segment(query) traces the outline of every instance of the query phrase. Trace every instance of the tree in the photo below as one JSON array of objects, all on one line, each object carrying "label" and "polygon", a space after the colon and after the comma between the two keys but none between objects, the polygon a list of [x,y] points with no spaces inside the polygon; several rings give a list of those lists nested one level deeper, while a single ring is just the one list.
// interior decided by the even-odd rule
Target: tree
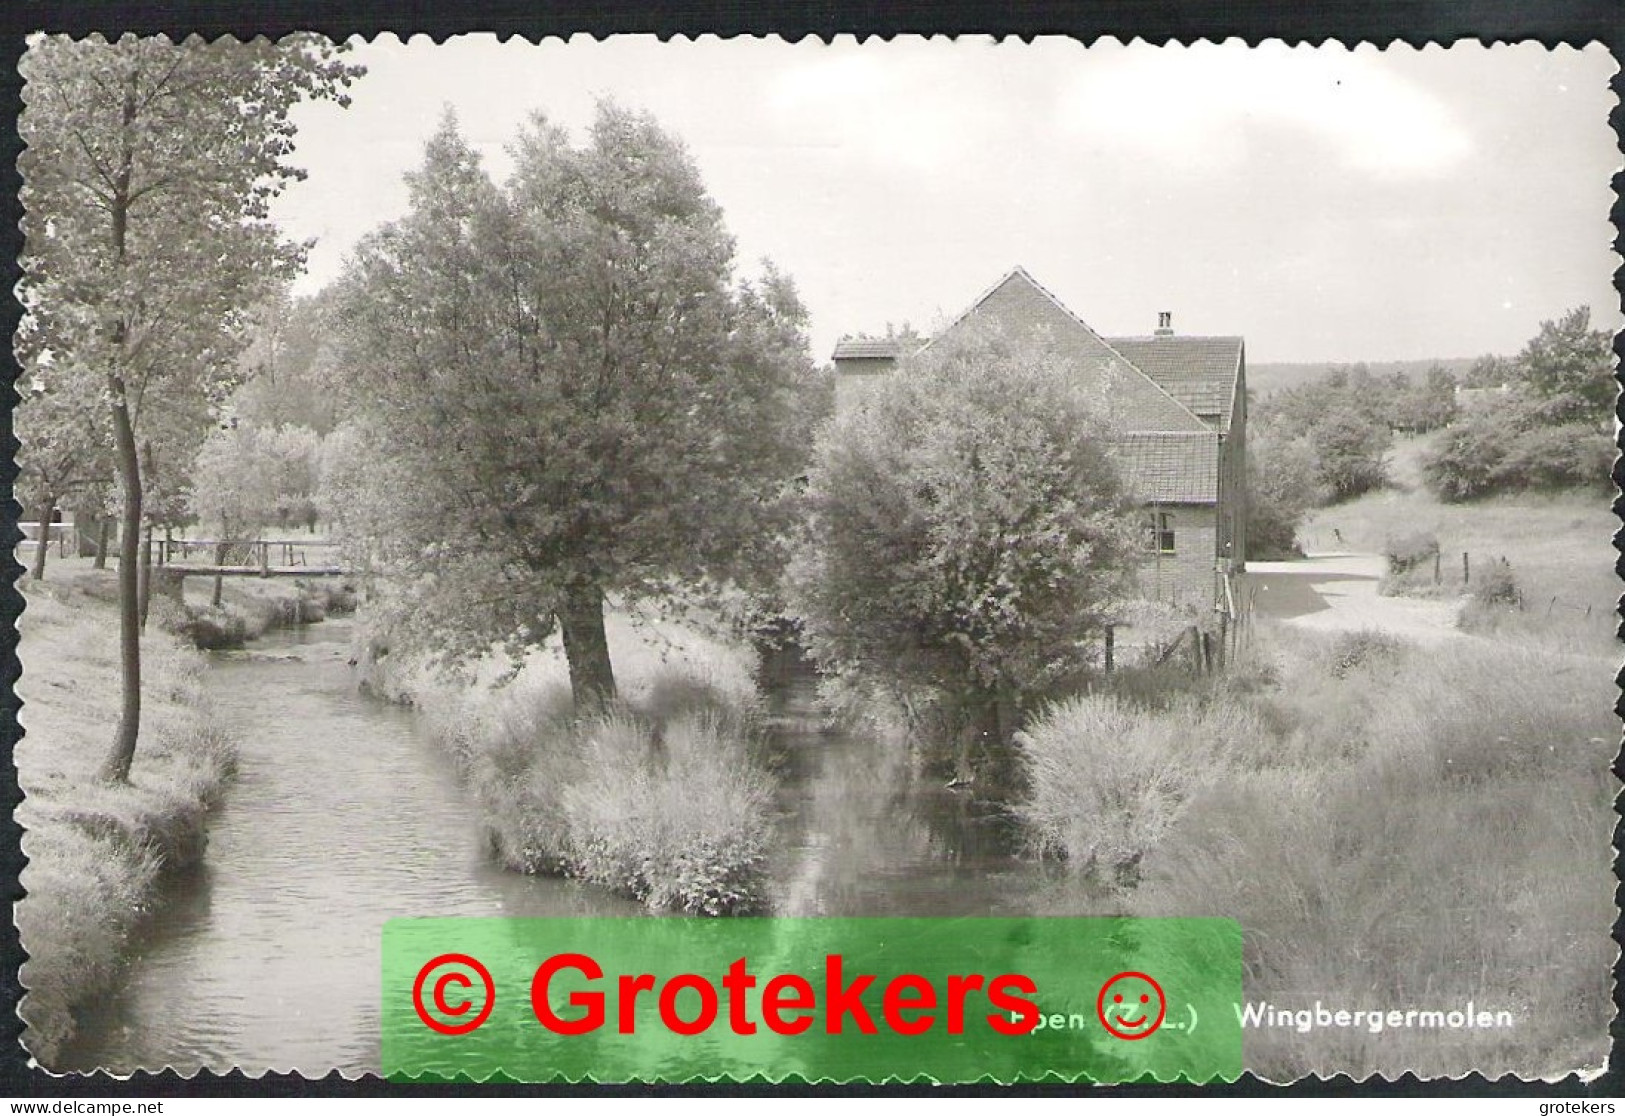
[{"label": "tree", "polygon": [[332,352],[321,323],[328,295],[326,291],[309,298],[294,299],[283,286],[252,311],[248,343],[238,363],[243,383],[232,398],[230,411],[240,419],[266,429],[288,426],[306,427],[323,437],[338,424],[337,395],[333,381]]},{"label": "tree", "polygon": [[515,144],[516,171],[505,189],[492,184],[449,115],[428,145],[423,166],[409,177],[411,212],[362,242],[335,301],[352,401],[370,428],[350,444],[386,454],[385,468],[411,475],[408,491],[377,492],[396,506],[344,515],[386,533],[367,548],[384,559],[418,634],[448,657],[484,653],[497,641],[515,650],[561,632],[577,703],[599,703],[617,692],[604,629],[605,598],[657,598],[720,583],[770,580],[788,522],[788,493],[804,468],[813,417],[802,404],[802,387],[812,381],[803,311],[788,280],[770,270],[758,286],[731,286],[732,241],[688,154],[649,117],[604,102],[583,148],[537,116]]},{"label": "tree", "polygon": [[1384,420],[1347,406],[1339,406],[1321,417],[1311,429],[1310,439],[1315,457],[1318,483],[1323,486],[1332,501],[1349,499],[1385,485],[1387,478],[1385,456],[1391,442],[1391,432]]},{"label": "tree", "polygon": [[971,739],[982,738],[1006,755],[1024,702],[1088,668],[1092,639],[1100,634],[1128,589],[1140,547],[1136,517],[1122,490],[1102,424],[1100,402],[1069,363],[1049,349],[980,331],[942,338],[877,385],[865,408],[841,415],[819,440],[806,496],[811,514],[791,575],[791,599],[816,657],[830,668],[855,671],[904,691],[923,687],[957,710],[964,764]]},{"label": "tree", "polygon": [[1485,354],[1476,359],[1462,376],[1463,387],[1484,388],[1498,388],[1511,383],[1519,378],[1519,373],[1513,362],[1504,357],[1493,354]]},{"label": "tree", "polygon": [[1547,423],[1590,422],[1601,428],[1610,427],[1617,387],[1615,382],[1611,331],[1590,329],[1590,308],[1584,306],[1569,310],[1557,321],[1543,321],[1537,335],[1530,340],[1515,362],[1523,381],[1535,395],[1546,401]]},{"label": "tree", "polygon": [[[94,387],[85,382],[88,374],[82,368],[59,368],[46,366],[46,374],[32,377],[23,386],[13,421],[20,440],[18,487],[20,496],[41,525],[31,573],[36,581],[44,578],[48,550],[49,526],[62,499],[91,490],[110,472],[104,409],[100,407]],[[26,354],[29,345],[19,338],[19,356],[36,362],[41,354]]]},{"label": "tree", "polygon": [[321,440],[314,430],[303,426],[283,425],[261,431],[260,440],[264,457],[262,463],[266,469],[273,494],[273,514],[269,520],[284,528],[298,523],[313,531],[318,512],[315,500],[320,481]]},{"label": "tree", "polygon": [[41,36],[32,40],[20,65],[29,91],[18,129],[28,148],[18,157],[25,183],[24,301],[51,352],[97,371],[97,386],[109,415],[121,488],[120,607],[121,714],[104,776],[124,782],[133,761],[140,728],[139,537],[143,521],[143,457],[153,416],[217,392],[236,355],[243,311],[263,296],[266,285],[297,267],[301,252],[281,241],[268,218],[267,203],[299,172],[288,163],[294,131],[288,110],[305,98],[335,97],[360,72],[339,60],[343,48],[307,34],[276,42],[126,37],[115,43],[93,37]]},{"label": "tree", "polygon": [[1263,560],[1300,556],[1295,536],[1307,511],[1325,502],[1323,493],[1316,483],[1316,461],[1307,437],[1288,437],[1284,432],[1266,424],[1249,431],[1247,451],[1247,559]]},{"label": "tree", "polygon": [[1433,364],[1428,368],[1423,382],[1416,392],[1413,408],[1420,430],[1429,431],[1442,428],[1454,421],[1458,413],[1455,378],[1447,368],[1439,364]]},{"label": "tree", "polygon": [[[275,470],[267,467],[269,452],[266,435],[253,425],[237,424],[216,430],[199,449],[192,471],[194,479],[188,509],[215,538],[215,565],[225,565],[233,548],[258,538],[263,527],[275,516],[277,499]],[[217,574],[214,580],[212,605],[220,608],[223,577]]]}]

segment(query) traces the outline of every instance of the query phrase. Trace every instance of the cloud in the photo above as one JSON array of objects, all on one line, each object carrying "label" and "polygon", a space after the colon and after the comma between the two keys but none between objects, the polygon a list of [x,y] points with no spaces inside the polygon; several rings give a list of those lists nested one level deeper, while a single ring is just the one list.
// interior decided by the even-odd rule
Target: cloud
[{"label": "cloud", "polygon": [[1217,169],[1242,169],[1267,141],[1271,129],[1284,128],[1317,140],[1343,168],[1381,178],[1433,177],[1459,165],[1473,150],[1468,135],[1445,104],[1394,71],[1376,48],[1291,47],[1273,40],[1251,50],[1237,42],[1160,47],[1143,44],[1097,43],[1058,102],[1059,125],[1075,134],[1113,143],[1128,143],[1149,154],[1182,164],[1205,163]]},{"label": "cloud", "polygon": [[807,62],[789,67],[771,83],[766,105],[776,124],[807,145],[843,150],[856,158],[923,172],[944,170],[964,156],[973,136],[996,118],[989,99],[975,96],[976,69],[965,69],[968,53],[992,44],[963,43],[948,51],[942,44],[915,39],[862,45],[843,43],[811,50]]}]

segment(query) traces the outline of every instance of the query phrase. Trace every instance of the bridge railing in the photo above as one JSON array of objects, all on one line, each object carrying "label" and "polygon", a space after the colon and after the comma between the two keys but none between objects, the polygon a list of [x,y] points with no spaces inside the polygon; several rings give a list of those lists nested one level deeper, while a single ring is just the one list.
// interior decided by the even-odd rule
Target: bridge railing
[{"label": "bridge railing", "polygon": [[262,571],[275,566],[286,568],[312,565],[308,551],[335,551],[343,545],[333,540],[283,539],[239,540],[224,540],[225,554],[221,561],[220,549],[223,540],[209,539],[165,539],[155,540],[156,552],[153,560],[159,565],[168,565],[178,561],[183,563],[202,556],[211,564],[257,565]]}]

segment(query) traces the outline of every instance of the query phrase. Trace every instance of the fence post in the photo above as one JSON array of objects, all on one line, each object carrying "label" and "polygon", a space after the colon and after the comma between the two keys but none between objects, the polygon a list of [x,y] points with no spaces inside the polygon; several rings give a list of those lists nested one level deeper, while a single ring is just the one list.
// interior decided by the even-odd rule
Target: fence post
[{"label": "fence post", "polygon": [[269,543],[262,540],[258,544],[260,563],[260,576],[265,577],[269,577]]},{"label": "fence post", "polygon": [[1104,662],[1105,674],[1110,675],[1114,670],[1114,626],[1109,624],[1105,627],[1104,638]]},{"label": "fence post", "polygon": [[1435,549],[1435,555],[1433,577],[1434,584],[1437,585],[1441,583],[1441,563],[1442,553],[1440,549]]},{"label": "fence post", "polygon": [[1464,584],[1470,584],[1470,561],[1469,552],[1463,551],[1462,556],[1463,578]]}]

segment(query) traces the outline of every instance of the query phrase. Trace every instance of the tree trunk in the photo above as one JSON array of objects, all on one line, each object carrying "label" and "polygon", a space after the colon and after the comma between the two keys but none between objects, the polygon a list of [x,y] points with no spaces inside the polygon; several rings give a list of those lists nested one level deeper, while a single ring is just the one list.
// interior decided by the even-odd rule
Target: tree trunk
[{"label": "tree trunk", "polygon": [[144,631],[148,620],[151,592],[153,545],[153,527],[148,523],[143,533],[140,554],[140,564],[138,580],[138,611],[140,627]]},{"label": "tree trunk", "polygon": [[93,569],[105,569],[109,545],[110,525],[110,519],[105,516],[99,516],[97,522],[96,551],[93,565]]},{"label": "tree trunk", "polygon": [[[121,687],[122,695],[121,712],[112,747],[100,773],[105,781],[127,783],[134,757],[140,728],[141,698],[140,618],[138,608],[138,546],[142,517],[143,490],[140,464],[121,360],[116,358],[108,370],[108,385],[117,465],[122,488],[119,587]],[[134,161],[128,130],[137,115],[135,73],[132,69],[125,91],[123,109],[125,140],[109,208],[113,251],[121,271],[125,259],[130,190]],[[120,319],[111,331],[114,349],[122,356],[127,337],[127,323]]]},{"label": "tree trunk", "polygon": [[139,546],[142,517],[142,488],[137,448],[121,379],[111,376],[112,400],[111,411],[117,462],[123,494],[120,523],[119,576],[120,650],[122,694],[121,714],[111,750],[102,770],[103,779],[114,782],[127,782],[139,733],[141,703],[140,626],[138,580]]},{"label": "tree trunk", "polygon": [[38,581],[44,578],[52,517],[56,510],[54,497],[43,504],[43,517],[40,523],[40,534],[37,542],[32,569],[32,579]]},{"label": "tree trunk", "polygon": [[[211,604],[213,608],[218,609],[222,607],[223,580],[223,573],[217,572],[214,577]],[[215,547],[215,565],[220,568],[225,565],[227,554],[227,543],[218,540]]]},{"label": "tree trunk", "polygon": [[604,597],[597,585],[581,585],[568,588],[555,615],[560,626],[569,670],[573,701],[578,714],[586,714],[600,709],[618,696],[608,647],[603,614]]}]

